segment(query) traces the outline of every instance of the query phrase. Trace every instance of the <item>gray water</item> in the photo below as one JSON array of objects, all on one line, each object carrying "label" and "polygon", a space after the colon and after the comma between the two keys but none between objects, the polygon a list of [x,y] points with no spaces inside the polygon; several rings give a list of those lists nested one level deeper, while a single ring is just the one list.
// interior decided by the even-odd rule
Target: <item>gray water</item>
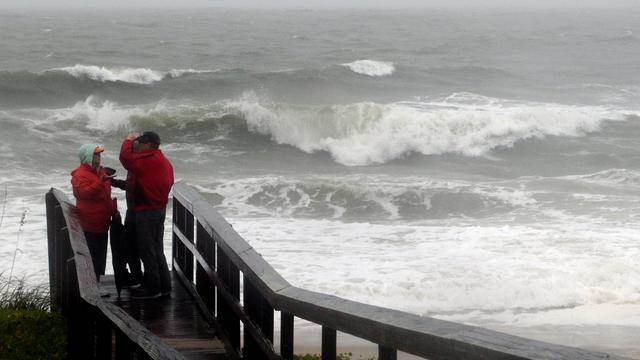
[{"label": "gray water", "polygon": [[[306,288],[405,311],[520,333],[549,326],[591,334],[575,338],[573,344],[634,355],[633,335],[613,346],[601,334],[614,326],[621,334],[637,334],[640,321],[640,241],[638,221],[640,214],[640,120],[640,10],[424,10],[414,11],[319,10],[44,10],[0,12],[0,193],[4,208],[0,271],[8,271],[17,247],[16,271],[34,283],[47,281],[43,195],[52,185],[70,193],[69,173],[76,165],[76,150],[84,141],[105,144],[105,163],[124,173],[117,160],[120,141],[130,131],[155,130],[163,137],[162,149],[173,163],[177,178],[196,186],[236,228],[290,282]],[[114,191],[124,209],[123,194]]]}]

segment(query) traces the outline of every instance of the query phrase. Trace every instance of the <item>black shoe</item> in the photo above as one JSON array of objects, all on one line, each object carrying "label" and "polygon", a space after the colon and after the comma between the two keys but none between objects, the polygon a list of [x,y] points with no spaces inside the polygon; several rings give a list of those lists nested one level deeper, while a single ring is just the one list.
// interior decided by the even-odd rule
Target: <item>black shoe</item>
[{"label": "black shoe", "polygon": [[159,292],[153,293],[144,288],[138,288],[140,289],[135,289],[130,293],[132,293],[131,297],[136,300],[153,299],[161,297],[163,295]]},{"label": "black shoe", "polygon": [[140,288],[142,284],[140,282],[130,281],[132,280],[127,280],[127,281],[123,287],[124,288],[132,289],[136,289]]}]

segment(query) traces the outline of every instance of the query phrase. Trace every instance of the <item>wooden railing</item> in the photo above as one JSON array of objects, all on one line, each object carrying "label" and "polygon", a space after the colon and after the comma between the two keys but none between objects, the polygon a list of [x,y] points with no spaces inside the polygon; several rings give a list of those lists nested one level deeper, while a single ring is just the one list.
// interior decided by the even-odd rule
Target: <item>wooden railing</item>
[{"label": "wooden railing", "polygon": [[75,212],[76,208],[60,190],[52,189],[45,195],[49,254],[49,268],[52,309],[61,311],[67,320],[68,327],[69,359],[77,360],[96,359],[152,359],[157,360],[184,359],[182,355],[162,341],[116,305],[104,301],[99,295],[95,274],[86,241]]},{"label": "wooden railing", "polygon": [[[336,333],[340,331],[378,344],[379,360],[397,359],[397,350],[431,359],[623,359],[612,355],[531,340],[484,329],[364,304],[298,288],[288,283],[217,213],[197,191],[182,182],[173,187],[173,267],[183,281],[200,300],[200,305],[210,319],[216,319],[222,331],[227,335],[230,354],[247,359],[292,359],[294,346],[294,316],[322,326],[321,355],[323,360],[336,359]],[[274,311],[280,311],[280,350],[278,354],[274,349]]]},{"label": "wooden railing", "polygon": [[[395,359],[400,351],[431,359],[625,359],[606,354],[530,340],[480,328],[410,314],[351,301],[294,287],[279,275],[193,188],[181,183],[174,186],[173,215],[173,268],[198,302],[201,309],[210,322],[218,327],[221,339],[226,341],[229,358],[260,359],[292,359],[294,351],[294,316],[322,326],[321,359],[336,359],[336,337],[338,330],[378,344],[379,360]],[[53,309],[60,310],[68,320],[70,359],[184,359],[181,355],[115,305],[100,298],[92,264],[84,235],[75,213],[75,207],[61,191],[53,189],[46,194],[50,281]],[[280,311],[280,351],[274,349],[274,311]]]}]

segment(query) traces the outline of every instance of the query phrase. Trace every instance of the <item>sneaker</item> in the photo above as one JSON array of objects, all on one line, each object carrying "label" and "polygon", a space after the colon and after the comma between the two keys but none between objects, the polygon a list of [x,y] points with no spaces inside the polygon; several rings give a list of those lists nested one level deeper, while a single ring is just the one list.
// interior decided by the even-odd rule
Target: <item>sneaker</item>
[{"label": "sneaker", "polygon": [[163,295],[159,292],[153,293],[143,288],[137,288],[139,289],[134,289],[131,296],[132,298],[137,300],[152,299],[158,298],[162,296]]}]

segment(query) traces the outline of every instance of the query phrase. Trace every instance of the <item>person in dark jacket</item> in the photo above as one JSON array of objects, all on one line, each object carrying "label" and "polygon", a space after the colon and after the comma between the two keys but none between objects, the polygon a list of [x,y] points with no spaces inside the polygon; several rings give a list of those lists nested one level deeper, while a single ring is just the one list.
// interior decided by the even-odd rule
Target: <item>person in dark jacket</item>
[{"label": "person in dark jacket", "polygon": [[78,154],[81,163],[79,167],[72,171],[71,182],[76,202],[77,213],[85,236],[92,260],[96,278],[99,282],[100,275],[104,275],[106,263],[107,246],[109,225],[114,211],[111,196],[111,176],[107,175],[101,165],[101,153],[105,150],[96,144],[84,144],[79,149]]},{"label": "person in dark jacket", "polygon": [[[149,131],[137,137],[136,134],[130,134],[122,143],[120,154],[120,160],[124,168],[135,177],[134,189],[129,190],[133,197],[133,210],[135,214],[135,223],[138,248],[140,257],[144,266],[144,282],[141,288],[133,290],[132,295],[133,299],[149,299],[171,294],[171,279],[163,247],[164,224],[169,193],[174,182],[174,177],[172,165],[165,157],[159,148],[160,138],[155,132]],[[138,144],[138,151],[134,151],[134,139]]]}]

